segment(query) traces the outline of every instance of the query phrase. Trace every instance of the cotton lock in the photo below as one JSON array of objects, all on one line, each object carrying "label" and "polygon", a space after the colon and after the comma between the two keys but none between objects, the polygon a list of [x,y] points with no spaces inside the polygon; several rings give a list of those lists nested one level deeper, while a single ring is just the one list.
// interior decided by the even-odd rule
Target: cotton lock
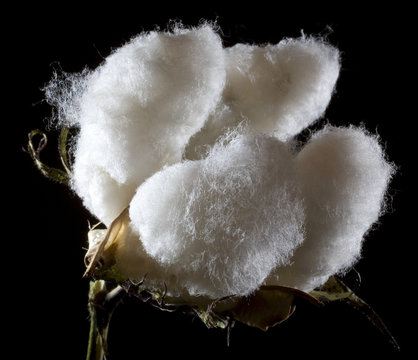
[{"label": "cotton lock", "polygon": [[334,48],[326,44],[323,40],[304,37],[300,39],[286,39],[275,45],[260,46],[240,44],[225,49],[226,82],[221,102],[207,121],[201,131],[192,137],[186,149],[187,158],[194,159],[200,158],[208,146],[212,146],[220,136],[230,129],[235,127],[240,121],[246,120],[249,127],[256,131],[271,134],[284,141],[288,140],[320,117],[324,112],[330,100],[340,70],[339,52]]},{"label": "cotton lock", "polygon": [[180,161],[185,144],[191,136],[202,127],[208,116],[219,100],[225,81],[225,70],[223,52],[220,38],[208,25],[194,30],[179,29],[172,33],[153,32],[137,36],[124,46],[116,50],[94,71],[84,71],[83,76],[71,76],[64,82],[58,77],[46,89],[47,99],[59,107],[60,122],[80,127],[80,132],[75,150],[74,175],[72,185],[75,192],[81,196],[86,207],[107,225],[126,207],[139,185],[147,178],[165,166]]},{"label": "cotton lock", "polygon": [[394,169],[385,159],[377,137],[360,128],[338,128],[329,126],[313,135],[309,142],[295,157],[299,185],[305,199],[306,229],[305,239],[302,246],[296,250],[290,266],[278,267],[266,282],[273,285],[283,285],[310,291],[326,282],[331,275],[349,269],[360,256],[363,237],[375,222],[384,210],[384,195]]},{"label": "cotton lock", "polygon": [[187,284],[189,291],[197,295],[205,289],[206,295],[216,298],[231,294],[249,294],[263,282],[273,268],[288,264],[293,251],[303,240],[304,211],[296,180],[292,157],[285,144],[274,138],[261,135],[241,134],[229,139],[227,144],[217,143],[205,160],[183,162],[164,169],[150,178],[140,186],[130,204],[130,215],[134,229],[138,233],[146,252]]},{"label": "cotton lock", "polygon": [[144,282],[151,289],[160,290],[167,286],[167,293],[173,296],[219,298],[231,295],[249,295],[263,285],[283,285],[308,292],[326,282],[331,275],[345,271],[359,259],[364,237],[385,210],[385,194],[395,168],[386,158],[378,137],[361,128],[351,126],[338,128],[330,125],[313,134],[306,144],[296,147],[295,136],[323,115],[334,91],[340,68],[340,53],[323,39],[305,36],[262,46],[238,44],[225,49],[214,25],[205,24],[194,28],[178,26],[167,32],[156,31],[139,35],[109,55],[97,69],[75,74],[56,75],[46,89],[47,100],[55,107],[59,124],[80,128],[74,148],[74,161],[71,185],[89,211],[107,226],[129,205],[129,233],[116,245],[115,260],[119,271],[128,278]]}]

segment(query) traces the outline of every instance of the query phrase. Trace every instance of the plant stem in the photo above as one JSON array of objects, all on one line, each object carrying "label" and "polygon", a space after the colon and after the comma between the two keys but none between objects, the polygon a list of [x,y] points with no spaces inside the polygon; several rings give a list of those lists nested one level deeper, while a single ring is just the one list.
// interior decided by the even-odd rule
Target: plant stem
[{"label": "plant stem", "polygon": [[101,351],[97,352],[98,348],[98,334],[99,336],[97,329],[97,317],[96,312],[93,305],[89,302],[90,324],[89,338],[88,342],[87,355],[86,360],[102,360],[104,356],[103,352]]},{"label": "plant stem", "polygon": [[107,347],[107,340],[110,322],[113,313],[120,302],[120,296],[123,292],[123,290],[119,285],[112,289],[109,289],[109,285],[103,280],[98,280],[96,281],[91,281],[90,286],[88,302],[88,307],[90,318],[90,328],[86,360],[102,360],[106,359]]}]

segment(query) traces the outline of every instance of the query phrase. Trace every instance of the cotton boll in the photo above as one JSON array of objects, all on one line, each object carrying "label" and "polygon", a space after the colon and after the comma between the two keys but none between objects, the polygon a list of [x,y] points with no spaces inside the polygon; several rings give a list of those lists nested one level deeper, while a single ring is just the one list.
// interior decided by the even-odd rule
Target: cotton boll
[{"label": "cotton boll", "polygon": [[286,145],[274,138],[246,133],[227,136],[215,146],[204,160],[176,164],[157,173],[140,186],[130,205],[130,215],[134,229],[138,232],[146,252],[166,268],[167,272],[176,275],[185,284],[191,295],[205,295],[215,298],[233,294],[246,295],[258,288],[275,266],[287,264],[292,253],[303,239],[304,210],[295,185],[295,177],[292,157]]},{"label": "cotton boll", "polygon": [[285,285],[308,291],[323,284],[330,276],[352,266],[359,257],[364,235],[378,219],[383,209],[385,192],[389,181],[393,173],[393,167],[385,159],[377,138],[368,134],[362,129],[353,127],[347,128],[328,127],[315,134],[297,157],[297,169],[307,209],[306,239],[303,244],[295,253],[292,259],[292,265],[277,269],[267,283]]},{"label": "cotton boll", "polygon": [[[209,114],[218,102],[225,80],[224,57],[220,38],[209,25],[191,29],[178,28],[172,33],[154,32],[138,36],[111,54],[100,67],[93,72],[85,73],[84,81],[75,76],[76,81],[63,82],[58,79],[49,88],[49,100],[60,108],[59,113],[62,117],[68,116],[67,122],[78,124],[81,130],[75,152],[74,175],[72,181],[74,189],[83,199],[90,211],[106,223],[128,205],[134,189],[148,177],[166,165],[180,161],[184,147],[190,137],[202,127]],[[89,165],[92,169],[89,177]]]},{"label": "cotton boll", "polygon": [[[286,39],[275,45],[260,46],[240,44],[225,49],[226,73],[226,83],[222,98],[222,104],[209,119],[199,133],[195,134],[188,146],[185,154],[187,158],[194,159],[201,157],[202,149],[213,145],[217,138],[223,134],[226,128],[231,127],[231,119],[238,121],[246,119],[250,128],[263,133],[273,134],[282,140],[287,140],[294,136],[317,119],[322,116],[331,98],[339,73],[340,67],[338,50],[319,39],[303,37],[299,39]],[[236,115],[232,117],[225,112],[224,107]]]}]

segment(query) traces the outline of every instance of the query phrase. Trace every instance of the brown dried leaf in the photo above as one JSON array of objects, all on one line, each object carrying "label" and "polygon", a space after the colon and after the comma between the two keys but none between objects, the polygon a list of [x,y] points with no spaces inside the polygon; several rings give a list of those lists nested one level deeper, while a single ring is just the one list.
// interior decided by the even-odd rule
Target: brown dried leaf
[{"label": "brown dried leaf", "polygon": [[[97,267],[101,270],[112,265],[114,260],[114,254],[119,242],[123,240],[128,233],[128,229],[130,220],[129,215],[129,206],[122,211],[122,212],[111,224],[108,229],[104,238],[97,245],[97,247],[93,253],[87,252],[85,261],[88,265],[84,275],[84,277],[91,275],[95,271]],[[99,265],[101,261],[103,264]]]}]

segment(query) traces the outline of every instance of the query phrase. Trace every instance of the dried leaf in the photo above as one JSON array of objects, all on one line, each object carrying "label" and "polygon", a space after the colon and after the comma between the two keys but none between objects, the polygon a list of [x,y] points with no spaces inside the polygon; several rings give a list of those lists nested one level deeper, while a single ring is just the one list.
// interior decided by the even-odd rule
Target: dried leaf
[{"label": "dried leaf", "polygon": [[347,286],[335,277],[331,276],[326,283],[319,288],[312,291],[308,294],[321,302],[325,302],[345,299],[351,296],[354,293]]},{"label": "dried leaf", "polygon": [[294,295],[275,287],[263,287],[252,295],[242,298],[238,304],[231,312],[235,320],[239,321],[247,325],[261,329],[265,331],[271,327],[284,321],[291,316],[295,309],[294,301],[295,299]]}]

